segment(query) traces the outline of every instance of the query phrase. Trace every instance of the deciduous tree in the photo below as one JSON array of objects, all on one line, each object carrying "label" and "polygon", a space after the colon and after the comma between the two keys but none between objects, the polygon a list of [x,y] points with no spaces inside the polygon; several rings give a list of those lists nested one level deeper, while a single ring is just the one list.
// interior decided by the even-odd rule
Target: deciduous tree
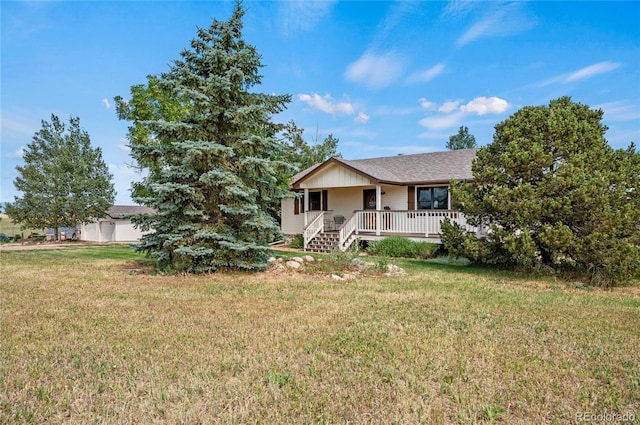
[{"label": "deciduous tree", "polygon": [[5,211],[14,222],[19,222],[23,227],[41,228],[52,227],[57,241],[59,227],[71,227],[81,223],[86,223],[105,216],[106,210],[113,204],[115,192],[112,182],[112,176],[102,158],[101,148],[92,148],[89,134],[80,127],[80,118],[71,116],[68,127],[56,115],[52,115],[50,122],[42,120],[42,128],[37,132],[25,150],[23,158],[25,164],[17,167],[19,175],[14,182],[15,187],[22,193],[21,197],[16,196],[14,203],[5,205]]}]

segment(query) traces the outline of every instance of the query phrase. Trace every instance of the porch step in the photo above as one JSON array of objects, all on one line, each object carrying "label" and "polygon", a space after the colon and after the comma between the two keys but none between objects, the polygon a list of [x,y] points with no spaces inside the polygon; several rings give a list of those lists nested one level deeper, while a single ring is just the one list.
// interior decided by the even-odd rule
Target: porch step
[{"label": "porch step", "polygon": [[316,252],[320,252],[327,253],[335,251],[339,249],[339,235],[332,233],[320,233],[310,241],[307,246],[307,251]]}]

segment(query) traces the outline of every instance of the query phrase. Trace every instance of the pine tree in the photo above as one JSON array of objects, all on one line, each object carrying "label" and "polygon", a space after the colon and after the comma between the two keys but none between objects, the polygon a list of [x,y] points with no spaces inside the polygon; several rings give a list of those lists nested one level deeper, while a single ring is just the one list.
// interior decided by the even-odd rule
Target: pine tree
[{"label": "pine tree", "polygon": [[80,127],[79,117],[71,117],[67,127],[57,116],[52,114],[50,122],[42,120],[42,127],[34,136],[24,153],[25,165],[16,167],[19,175],[14,182],[15,187],[23,193],[23,197],[15,197],[15,203],[5,205],[5,210],[14,222],[20,222],[23,227],[41,228],[52,227],[57,241],[59,227],[74,227],[78,224],[90,222],[103,217],[115,199],[115,192],[112,182],[112,176],[103,160],[100,148],[92,148],[89,134]]},{"label": "pine tree", "polygon": [[471,149],[477,147],[475,136],[469,134],[469,129],[465,126],[460,126],[458,133],[450,136],[446,146],[447,150]]},{"label": "pine tree", "polygon": [[502,263],[558,271],[568,268],[588,274],[593,284],[615,285],[633,278],[640,270],[640,157],[632,143],[626,150],[613,150],[604,137],[607,128],[601,123],[603,112],[572,101],[568,96],[550,102],[549,106],[525,107],[497,126],[493,143],[479,150],[473,165],[474,182],[470,184],[453,184],[452,194],[461,210],[472,224],[491,226],[492,230],[486,242],[469,235],[465,239],[445,225],[443,239],[455,241],[453,249],[463,248],[459,253],[487,263]]},{"label": "pine tree", "polygon": [[135,218],[136,223],[144,230],[149,230],[138,247],[158,260],[160,267],[192,272],[211,272],[223,268],[254,270],[265,268],[269,243],[281,234],[278,224],[269,214],[269,207],[286,194],[278,178],[286,164],[276,159],[279,149],[275,136],[282,126],[271,122],[271,116],[282,111],[290,100],[290,95],[267,95],[251,91],[263,78],[258,72],[263,65],[255,48],[242,39],[244,9],[238,1],[231,17],[227,22],[214,20],[209,28],[198,30],[197,36],[166,73],[157,77],[159,89],[183,108],[176,114],[156,114],[151,119],[136,117],[136,124],[147,129],[148,141],[131,144],[133,158],[142,166],[149,167],[150,175],[142,183],[136,201],[155,209],[156,213]]}]

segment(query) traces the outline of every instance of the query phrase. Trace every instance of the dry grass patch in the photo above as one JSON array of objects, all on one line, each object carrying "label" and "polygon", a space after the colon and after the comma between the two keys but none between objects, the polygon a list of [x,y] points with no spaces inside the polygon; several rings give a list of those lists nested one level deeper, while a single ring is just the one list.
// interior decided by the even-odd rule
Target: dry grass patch
[{"label": "dry grass patch", "polygon": [[139,257],[122,254],[114,248],[102,257],[81,252],[0,253],[2,279],[0,293],[0,423],[451,423],[572,423],[579,412],[640,415],[640,334],[640,298],[637,294],[567,288],[462,271],[457,273],[436,266],[398,278],[371,275],[340,284],[316,275],[249,274],[173,276],[136,273]]}]

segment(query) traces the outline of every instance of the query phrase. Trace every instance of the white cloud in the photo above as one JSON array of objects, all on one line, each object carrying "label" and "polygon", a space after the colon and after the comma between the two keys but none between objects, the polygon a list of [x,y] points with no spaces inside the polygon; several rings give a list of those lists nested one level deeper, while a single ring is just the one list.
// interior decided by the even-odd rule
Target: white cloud
[{"label": "white cloud", "polygon": [[307,94],[300,94],[299,99],[315,109],[334,115],[341,114],[348,115],[352,115],[355,113],[353,105],[348,102],[334,102],[330,95],[321,96],[316,93],[311,95]]},{"label": "white cloud", "polygon": [[597,75],[612,71],[620,67],[620,63],[605,61],[590,65],[568,74],[563,74],[544,81],[538,84],[538,86],[545,86],[558,83],[562,83],[565,84],[581,80],[588,79]]},{"label": "white cloud", "polygon": [[506,100],[496,97],[492,97],[488,98],[484,97],[477,97],[465,105],[460,106],[460,110],[463,112],[475,113],[479,115],[492,114],[500,114],[506,112],[510,105]]},{"label": "white cloud", "polygon": [[[458,126],[464,121],[469,119],[469,115],[501,114],[507,111],[511,105],[505,100],[497,97],[477,97],[467,103],[462,105],[460,100],[450,101],[445,102],[438,108],[437,113],[429,115],[419,121],[419,124],[431,131],[444,129]],[[429,105],[436,105],[434,103],[422,98],[420,101]],[[425,135],[421,135],[420,138],[430,138]]]},{"label": "white cloud", "polygon": [[445,68],[445,63],[440,63],[430,68],[422,71],[417,72],[413,74],[407,78],[407,83],[414,83],[427,82],[431,80],[443,72]]},{"label": "white cloud", "polygon": [[[486,37],[509,36],[521,33],[527,31],[535,25],[535,19],[529,16],[525,12],[525,2],[515,2],[503,4],[495,2],[484,2],[492,9],[487,12],[459,37],[457,43],[460,47],[468,44],[478,39]],[[465,10],[467,10],[467,5],[463,5]]]},{"label": "white cloud", "polygon": [[375,54],[371,52],[365,52],[358,60],[348,66],[344,76],[350,81],[362,84],[370,88],[375,89],[383,88],[393,83],[402,75],[405,66],[403,59],[393,52],[389,52],[381,54]]},{"label": "white cloud", "polygon": [[451,112],[457,109],[461,102],[461,101],[457,100],[455,101],[449,101],[445,102],[438,108],[438,112],[450,113]]},{"label": "white cloud", "polygon": [[109,98],[103,98],[102,101],[103,104],[105,105],[106,109],[110,109],[111,105],[108,99]]},{"label": "white cloud", "polygon": [[362,123],[366,123],[369,121],[370,117],[366,114],[362,112],[360,112],[355,119],[356,122]]},{"label": "white cloud", "polygon": [[430,101],[423,97],[418,100],[422,109],[430,111],[433,110],[435,110],[436,106],[436,104],[435,103]]}]

